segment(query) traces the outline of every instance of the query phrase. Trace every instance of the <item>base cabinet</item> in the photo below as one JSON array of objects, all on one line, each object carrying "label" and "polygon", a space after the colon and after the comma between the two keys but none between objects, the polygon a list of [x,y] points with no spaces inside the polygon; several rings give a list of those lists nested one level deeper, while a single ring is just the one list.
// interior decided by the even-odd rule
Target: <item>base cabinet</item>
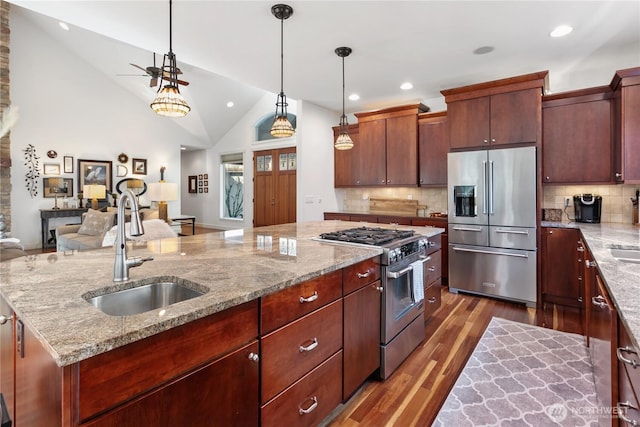
[{"label": "base cabinet", "polygon": [[258,354],[258,341],[254,341],[228,355],[104,415],[81,425],[88,427],[113,427],[130,425],[145,426],[173,426],[186,425],[194,427],[227,426],[249,426],[258,424],[258,371],[257,364],[250,362],[249,354]]},{"label": "base cabinet", "polygon": [[619,421],[619,426],[633,426],[640,425],[640,382],[640,354],[632,342],[624,324],[618,318],[619,326],[619,340],[616,353],[617,357],[618,373],[618,388],[617,413]]},{"label": "base cabinet", "polygon": [[579,265],[583,260],[583,252],[579,252],[579,229],[543,227],[542,232],[542,304],[550,303],[578,307],[583,307],[584,292],[582,282],[579,273]]}]

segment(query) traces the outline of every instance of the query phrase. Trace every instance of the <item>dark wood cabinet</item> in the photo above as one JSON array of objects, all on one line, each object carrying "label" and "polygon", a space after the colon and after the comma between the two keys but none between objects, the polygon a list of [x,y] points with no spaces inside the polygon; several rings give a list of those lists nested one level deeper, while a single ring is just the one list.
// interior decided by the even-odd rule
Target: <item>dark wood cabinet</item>
[{"label": "dark wood cabinet", "polygon": [[0,391],[4,398],[6,410],[14,424],[16,423],[15,414],[15,373],[14,366],[15,360],[14,317],[14,313],[4,299],[0,297],[0,314],[5,322],[0,327]]},{"label": "dark wood cabinet", "polygon": [[358,137],[362,150],[357,153],[357,159],[354,167],[353,186],[418,186],[418,127],[417,118],[419,113],[428,111],[427,107],[421,104],[415,104],[396,107],[378,111],[355,114],[358,119]]},{"label": "dark wood cabinet", "polygon": [[433,113],[423,113],[418,115],[419,165],[419,186],[447,186],[447,154],[449,151],[449,132],[447,120],[447,111]]},{"label": "dark wood cabinet", "polygon": [[541,101],[543,91],[547,84],[548,71],[535,73],[441,91],[447,104],[447,115],[450,149],[465,149],[526,143],[538,143],[541,138]]},{"label": "dark wood cabinet", "polygon": [[344,299],[344,349],[343,400],[345,401],[363,384],[366,379],[380,367],[381,288],[379,258],[374,258],[344,269],[343,286],[345,294]]},{"label": "dark wood cabinet", "polygon": [[579,277],[579,263],[583,261],[583,252],[578,252],[579,229],[543,227],[542,232],[542,304],[550,303],[578,307],[583,307],[584,292],[582,282]]},{"label": "dark wood cabinet", "polygon": [[640,183],[640,119],[640,67],[617,71],[610,85],[614,92],[614,175],[616,182],[621,182],[633,184]]},{"label": "dark wood cabinet", "polygon": [[[366,151],[360,142],[359,137],[359,127],[356,123],[348,126],[350,136],[354,144],[353,148],[349,150],[338,150],[334,149],[334,187],[338,188],[343,187],[350,187],[355,185],[356,181],[356,170],[359,168],[357,162],[361,155]],[[339,133],[339,126],[333,127],[334,143]]]},{"label": "dark wood cabinet", "polygon": [[170,426],[187,425],[197,427],[242,425],[243,426],[258,426],[258,364],[251,360],[249,356],[259,354],[257,339],[227,355],[128,403],[92,421],[81,425],[89,427],[111,427],[129,425],[135,420],[135,425],[146,426]]},{"label": "dark wood cabinet", "polygon": [[543,170],[543,183],[609,183],[613,181],[612,168],[613,164],[612,127],[612,92],[608,86],[551,95],[543,97],[543,133],[542,148]]},{"label": "dark wood cabinet", "polygon": [[640,359],[638,350],[631,340],[630,335],[620,318],[618,318],[618,330],[619,336],[616,354],[618,358],[613,362],[617,363],[618,369],[618,395],[617,404],[619,423],[620,426],[632,425],[640,425],[640,406],[638,397],[640,393]]},{"label": "dark wood cabinet", "polygon": [[[296,222],[296,177],[297,163],[295,159],[296,151],[295,147],[254,152],[254,227]],[[287,160],[285,160],[286,167],[280,167],[280,156],[285,156]],[[289,160],[289,155],[293,155],[293,166]]]},{"label": "dark wood cabinet", "polygon": [[446,230],[440,235],[441,241],[441,267],[440,271],[443,282],[446,286],[448,282],[448,223],[446,218],[442,219],[430,218],[414,218],[411,222],[412,225],[417,226],[428,226],[440,228],[444,228]]}]

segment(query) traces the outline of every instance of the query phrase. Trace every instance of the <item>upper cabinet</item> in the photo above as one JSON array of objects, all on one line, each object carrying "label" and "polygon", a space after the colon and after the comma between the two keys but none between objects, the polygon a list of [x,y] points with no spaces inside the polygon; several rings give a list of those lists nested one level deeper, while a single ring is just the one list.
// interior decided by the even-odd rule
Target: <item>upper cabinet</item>
[{"label": "upper cabinet", "polygon": [[617,71],[610,85],[611,89],[614,90],[614,155],[614,169],[616,182],[622,182],[635,184],[640,182],[640,67]]},{"label": "upper cabinet", "polygon": [[542,142],[543,170],[543,183],[612,183],[612,109],[611,105],[612,93],[608,86],[594,88],[551,95],[543,97],[543,138]]},{"label": "upper cabinet", "polygon": [[412,104],[371,112],[355,114],[358,119],[358,138],[360,150],[349,150],[354,158],[352,165],[353,169],[350,186],[417,186],[418,182],[418,113],[429,111],[427,107],[421,104]]},{"label": "upper cabinet", "polygon": [[531,74],[441,91],[445,97],[449,127],[450,149],[486,148],[490,146],[540,142],[541,132],[541,106],[542,92],[547,85],[548,71],[543,71]]},{"label": "upper cabinet", "polygon": [[[349,127],[349,134],[354,144],[353,148],[349,150],[338,150],[334,149],[334,188],[355,186],[355,172],[358,158],[361,156],[361,152],[364,151],[362,146],[359,142],[359,128],[357,124],[351,124]],[[340,127],[338,126],[333,127],[334,138],[333,141],[335,142],[339,132]]]},{"label": "upper cabinet", "polygon": [[449,151],[449,139],[447,117],[447,111],[431,113],[423,113],[418,116],[419,164],[419,186],[446,186],[447,182],[447,154]]}]

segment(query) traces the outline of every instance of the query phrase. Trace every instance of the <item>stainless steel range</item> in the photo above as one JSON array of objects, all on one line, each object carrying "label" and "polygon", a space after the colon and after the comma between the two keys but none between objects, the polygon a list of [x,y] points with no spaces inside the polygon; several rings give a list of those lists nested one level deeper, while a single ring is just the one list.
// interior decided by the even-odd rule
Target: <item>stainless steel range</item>
[{"label": "stainless steel range", "polygon": [[428,260],[427,249],[431,244],[425,236],[417,234],[413,230],[364,227],[350,229],[321,234],[319,238],[343,243],[378,246],[384,250],[381,259],[382,294],[381,331],[381,358],[380,377],[385,380],[425,338],[424,310],[423,263]]}]

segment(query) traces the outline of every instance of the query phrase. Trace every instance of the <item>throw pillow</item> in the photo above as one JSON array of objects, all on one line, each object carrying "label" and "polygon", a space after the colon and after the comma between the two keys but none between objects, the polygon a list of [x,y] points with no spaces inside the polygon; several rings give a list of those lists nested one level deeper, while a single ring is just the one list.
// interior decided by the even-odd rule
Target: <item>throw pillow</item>
[{"label": "throw pillow", "polygon": [[113,213],[104,213],[95,210],[89,209],[85,215],[83,222],[78,231],[78,234],[81,234],[95,236],[100,236],[102,235],[111,228],[113,221]]}]

